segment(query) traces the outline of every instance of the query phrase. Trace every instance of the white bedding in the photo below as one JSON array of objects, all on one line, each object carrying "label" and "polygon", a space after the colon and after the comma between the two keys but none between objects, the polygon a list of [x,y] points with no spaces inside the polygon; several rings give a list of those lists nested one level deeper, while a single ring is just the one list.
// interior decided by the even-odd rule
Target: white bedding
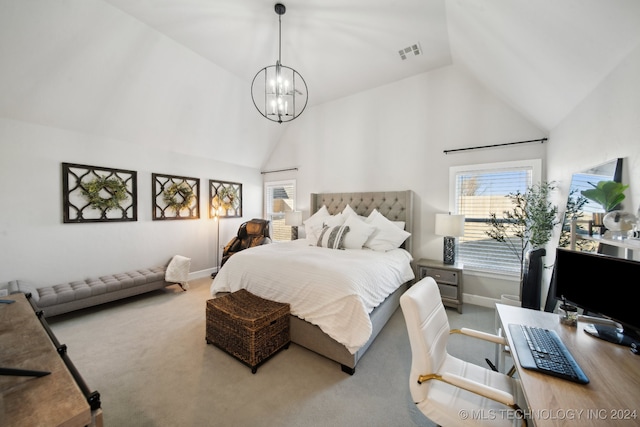
[{"label": "white bedding", "polygon": [[295,241],[270,244],[250,248],[234,254],[225,264],[212,282],[211,295],[221,292],[233,292],[243,288],[258,296],[271,300],[290,304],[292,314],[320,327],[325,333],[344,345],[353,354],[367,342],[372,332],[372,325],[368,314],[402,284],[416,277],[410,265],[411,255],[402,248],[384,252],[362,249],[333,250],[309,245],[305,239]]}]

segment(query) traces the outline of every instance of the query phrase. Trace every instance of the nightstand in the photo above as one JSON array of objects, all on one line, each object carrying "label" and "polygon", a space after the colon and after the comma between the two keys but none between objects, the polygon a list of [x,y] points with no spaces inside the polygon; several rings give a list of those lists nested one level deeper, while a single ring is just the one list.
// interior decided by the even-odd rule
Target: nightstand
[{"label": "nightstand", "polygon": [[437,283],[439,288],[443,304],[449,307],[456,308],[459,313],[462,313],[463,277],[463,265],[459,263],[451,265],[445,264],[441,261],[428,259],[420,259],[417,263],[417,275],[419,280],[427,276],[433,277]]}]

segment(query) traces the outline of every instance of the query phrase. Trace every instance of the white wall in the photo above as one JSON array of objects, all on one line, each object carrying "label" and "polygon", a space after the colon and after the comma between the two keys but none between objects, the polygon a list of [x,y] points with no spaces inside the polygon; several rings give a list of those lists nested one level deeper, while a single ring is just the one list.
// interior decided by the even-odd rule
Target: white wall
[{"label": "white wall", "polygon": [[[449,211],[449,166],[546,157],[546,144],[534,144],[445,155],[442,150],[534,139],[546,136],[543,132],[495,96],[460,67],[450,66],[309,109],[291,124],[263,169],[272,170],[297,166],[299,171],[268,175],[265,179],[297,178],[298,209],[303,210],[305,219],[309,214],[309,194],[313,192],[336,191],[367,191],[412,189],[415,193],[414,258],[442,258],[442,238],[434,235],[435,213]],[[498,299],[502,293],[517,292],[517,282],[466,275],[464,292]]]},{"label": "white wall", "polygon": [[635,214],[640,204],[640,44],[608,77],[603,80],[585,100],[578,105],[570,115],[551,132],[552,143],[548,146],[548,171],[551,178],[561,183],[564,191],[562,195],[566,200],[569,184],[573,173],[618,157],[623,157],[623,182],[631,187],[625,192],[626,198],[623,204],[624,209]]},{"label": "white wall", "polygon": [[253,105],[249,92],[250,82],[237,77],[102,0],[69,0],[61,1],[39,0],[0,0],[0,94],[0,117],[85,133],[179,153],[258,168],[280,137],[282,128],[262,118]]},{"label": "white wall", "polygon": [[[32,281],[38,285],[49,285],[101,275],[166,264],[173,255],[179,254],[192,259],[191,272],[210,269],[216,265],[215,254],[217,226],[208,216],[209,179],[224,180],[243,183],[243,218],[220,220],[220,244],[224,245],[235,235],[241,222],[262,215],[262,177],[257,169],[164,151],[158,151],[127,142],[0,118],[0,174],[2,205],[0,216],[0,282],[18,279]],[[67,162],[137,171],[138,189],[138,220],[134,222],[63,224],[61,162]],[[200,178],[200,219],[161,221],[152,221],[152,173]]]},{"label": "white wall", "polygon": [[[548,146],[548,174],[550,179],[558,182],[560,190],[557,203],[564,207],[568,193],[572,174],[619,157],[623,158],[623,171],[622,182],[631,186],[625,192],[626,198],[622,204],[623,210],[636,214],[640,204],[640,46],[638,46],[617,66],[615,70],[600,83],[550,134],[551,141]],[[552,264],[554,246],[546,262]],[[640,259],[639,251],[634,251],[634,259]],[[546,286],[550,282],[547,276]],[[546,295],[546,287],[542,294]]]},{"label": "white wall", "polygon": [[[221,246],[234,236],[241,221],[262,215],[262,179],[258,169],[283,130],[262,118],[255,110],[247,90],[249,84],[101,0],[27,1],[0,0],[0,144],[0,282],[22,278],[43,285],[164,264],[176,253],[192,258],[192,272],[215,267],[216,226],[207,217],[208,179],[216,179],[244,183],[244,218],[221,220]],[[62,224],[61,162],[64,162],[138,171],[138,222],[101,224]],[[201,220],[151,221],[151,176],[153,172],[201,178]]]}]

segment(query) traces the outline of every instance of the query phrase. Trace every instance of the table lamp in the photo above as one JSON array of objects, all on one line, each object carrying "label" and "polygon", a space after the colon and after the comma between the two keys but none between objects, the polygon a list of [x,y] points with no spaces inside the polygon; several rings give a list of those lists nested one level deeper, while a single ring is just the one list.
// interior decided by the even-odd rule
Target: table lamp
[{"label": "table lamp", "polygon": [[455,264],[455,257],[456,253],[455,246],[455,238],[464,235],[464,215],[436,214],[435,229],[435,234],[437,235],[444,236],[443,247],[443,263],[450,265]]},{"label": "table lamp", "polygon": [[303,225],[302,218],[302,211],[290,211],[285,213],[285,225],[291,226],[291,240],[298,240],[298,226]]}]

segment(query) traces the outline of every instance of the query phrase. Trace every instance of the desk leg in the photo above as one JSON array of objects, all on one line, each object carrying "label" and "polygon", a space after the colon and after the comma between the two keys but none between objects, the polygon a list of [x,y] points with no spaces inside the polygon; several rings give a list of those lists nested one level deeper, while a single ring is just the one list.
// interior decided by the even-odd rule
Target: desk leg
[{"label": "desk leg", "polygon": [[[506,367],[504,366],[506,362],[505,359],[505,350],[506,352],[505,346],[500,344],[496,344],[495,354],[495,358],[494,358],[496,366],[499,372],[505,371]],[[496,334],[500,336],[505,337],[503,330],[497,311],[496,310],[495,318],[495,322]]]}]

